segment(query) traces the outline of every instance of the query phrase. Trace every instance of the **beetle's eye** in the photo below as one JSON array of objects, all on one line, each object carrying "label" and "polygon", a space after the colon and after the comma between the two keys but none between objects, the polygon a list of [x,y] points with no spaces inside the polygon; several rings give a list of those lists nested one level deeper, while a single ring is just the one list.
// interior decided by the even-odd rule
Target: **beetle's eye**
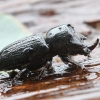
[{"label": "beetle's eye", "polygon": [[83,38],[82,38],[80,38],[83,44],[84,40]]},{"label": "beetle's eye", "polygon": [[86,40],[86,38],[82,37],[81,40]]}]

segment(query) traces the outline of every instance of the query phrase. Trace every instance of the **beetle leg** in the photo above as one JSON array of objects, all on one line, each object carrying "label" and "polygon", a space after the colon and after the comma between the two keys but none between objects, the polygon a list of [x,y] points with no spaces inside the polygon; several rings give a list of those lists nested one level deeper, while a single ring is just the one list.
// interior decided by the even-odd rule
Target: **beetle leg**
[{"label": "beetle leg", "polygon": [[50,69],[50,68],[52,65],[52,61],[47,61],[46,65],[44,67],[48,69]]},{"label": "beetle leg", "polygon": [[20,77],[21,77],[22,73],[26,71],[27,69],[28,68],[23,68],[25,69],[20,70],[16,76],[15,76],[11,82],[11,83],[15,85],[17,83],[15,82],[19,83],[17,82]]},{"label": "beetle leg", "polygon": [[46,65],[43,67],[42,67],[41,71],[37,77],[37,79],[41,80],[41,78],[44,73],[46,69],[50,69],[51,65],[52,67],[52,62],[51,61],[47,61]]},{"label": "beetle leg", "polygon": [[41,80],[43,78],[41,78],[44,73],[45,69],[45,67],[43,67],[40,72],[38,76],[37,75],[36,79]]},{"label": "beetle leg", "polygon": [[73,60],[68,57],[61,57],[62,61],[66,64],[68,64],[68,62],[69,62],[74,65],[82,69],[83,71],[83,69],[86,70],[85,66],[84,65],[77,62]]}]

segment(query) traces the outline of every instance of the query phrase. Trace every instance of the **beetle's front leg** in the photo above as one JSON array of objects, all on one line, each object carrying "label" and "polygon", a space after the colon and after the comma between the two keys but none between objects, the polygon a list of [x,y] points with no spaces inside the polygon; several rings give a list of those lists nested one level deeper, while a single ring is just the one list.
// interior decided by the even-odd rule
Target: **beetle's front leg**
[{"label": "beetle's front leg", "polygon": [[68,57],[61,57],[60,55],[60,57],[65,64],[68,64],[69,61],[71,64],[76,66],[82,69],[83,71],[83,69],[86,70],[85,66],[84,65],[77,62],[73,60]]}]

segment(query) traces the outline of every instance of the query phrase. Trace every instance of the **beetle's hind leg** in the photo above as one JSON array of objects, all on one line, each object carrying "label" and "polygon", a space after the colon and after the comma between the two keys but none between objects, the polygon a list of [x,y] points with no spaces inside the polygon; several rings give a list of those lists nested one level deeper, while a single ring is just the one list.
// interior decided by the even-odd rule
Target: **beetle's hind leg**
[{"label": "beetle's hind leg", "polygon": [[18,72],[15,76],[11,82],[13,85],[17,85],[22,84],[22,81],[17,80],[22,77],[21,76],[24,72],[28,70],[27,68],[24,68]]}]

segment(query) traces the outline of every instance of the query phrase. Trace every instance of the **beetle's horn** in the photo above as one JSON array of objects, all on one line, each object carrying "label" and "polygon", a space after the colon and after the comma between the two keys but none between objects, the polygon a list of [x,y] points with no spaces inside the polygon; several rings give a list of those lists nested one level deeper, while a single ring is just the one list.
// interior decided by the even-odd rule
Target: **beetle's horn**
[{"label": "beetle's horn", "polygon": [[97,39],[95,43],[92,45],[88,47],[91,51],[96,47],[99,42],[99,39]]}]

